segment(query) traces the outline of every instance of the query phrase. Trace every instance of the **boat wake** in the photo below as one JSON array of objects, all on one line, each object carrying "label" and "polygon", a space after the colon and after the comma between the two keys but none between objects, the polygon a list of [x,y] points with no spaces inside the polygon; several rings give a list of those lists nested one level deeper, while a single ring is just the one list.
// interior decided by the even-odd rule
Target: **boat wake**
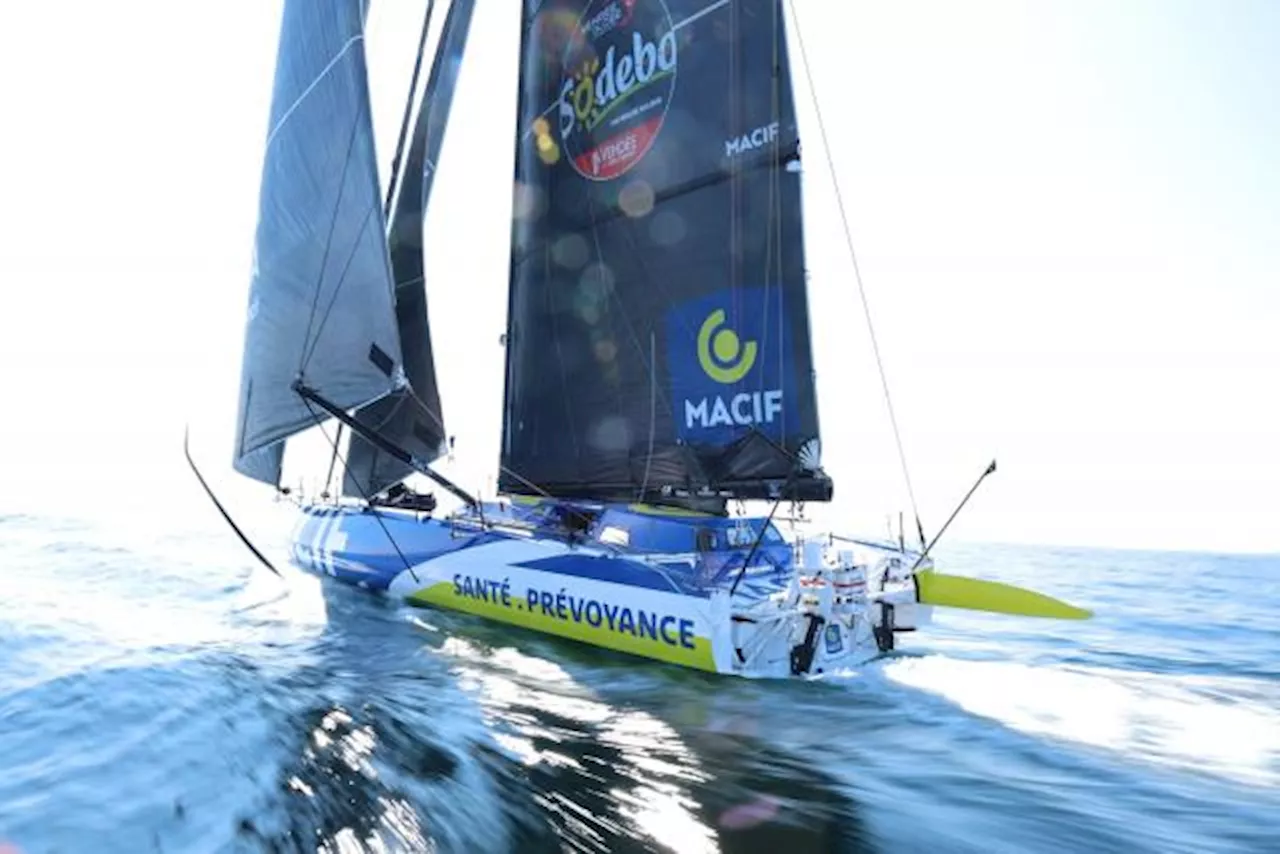
[{"label": "boat wake", "polygon": [[1273,682],[1237,677],[1175,675],[1070,665],[1037,666],[1009,661],[974,661],[938,655],[890,660],[882,670],[888,680],[945,698],[968,712],[992,720],[1023,733],[1105,749],[1139,761],[1201,772],[1255,786],[1280,786],[1280,687]]}]

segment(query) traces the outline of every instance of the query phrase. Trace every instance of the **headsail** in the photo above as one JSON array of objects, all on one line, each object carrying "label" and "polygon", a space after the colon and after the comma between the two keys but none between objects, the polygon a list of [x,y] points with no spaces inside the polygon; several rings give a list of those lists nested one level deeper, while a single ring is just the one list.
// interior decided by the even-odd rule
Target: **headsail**
[{"label": "headsail", "polygon": [[319,421],[318,415],[291,387],[297,378],[342,409],[364,405],[396,389],[404,380],[370,114],[364,49],[362,0],[285,0],[280,34],[270,124],[263,168],[253,270],[243,354],[234,469],[268,484],[278,484],[284,440]]},{"label": "headsail", "polygon": [[805,283],[798,138],[781,0],[526,0],[523,24],[501,486],[502,491],[613,499],[701,496],[829,500],[833,486],[818,465],[819,435]]},{"label": "headsail", "polygon": [[[456,0],[450,6],[416,120],[401,183],[391,214],[388,241],[395,282],[396,314],[410,388],[399,391],[358,411],[355,416],[360,422],[426,463],[443,454],[445,433],[427,314],[423,250],[423,221],[446,128],[461,57],[465,47],[474,0]],[[409,476],[415,469],[379,450],[358,435],[352,435],[342,493],[352,497],[368,497]]]}]

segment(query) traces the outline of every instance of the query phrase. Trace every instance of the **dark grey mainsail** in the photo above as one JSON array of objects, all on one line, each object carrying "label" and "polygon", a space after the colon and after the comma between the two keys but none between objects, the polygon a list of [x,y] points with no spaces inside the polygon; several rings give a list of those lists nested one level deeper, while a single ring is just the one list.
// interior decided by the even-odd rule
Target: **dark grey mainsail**
[{"label": "dark grey mainsail", "polygon": [[318,422],[317,413],[291,387],[298,378],[339,408],[357,407],[387,394],[404,382],[401,348],[394,315],[392,285],[368,99],[361,0],[286,0],[281,26],[270,123],[263,168],[253,268],[243,355],[234,469],[266,483],[278,484],[284,439]]},{"label": "dark grey mainsail", "polygon": [[798,134],[781,0],[525,0],[523,9],[504,422],[499,487],[501,491],[606,500],[766,499],[830,500],[833,485],[818,464],[819,433],[804,264]]},{"label": "dark grey mainsail", "polygon": [[[460,60],[465,47],[474,0],[456,0],[450,5],[418,113],[398,193],[393,206],[388,241],[395,284],[396,314],[409,386],[354,413],[356,420],[424,462],[434,461],[444,452],[445,433],[427,313],[423,249],[423,221],[451,107]],[[358,435],[351,437],[342,493],[352,497],[368,497],[409,476],[415,469],[382,451]]]}]

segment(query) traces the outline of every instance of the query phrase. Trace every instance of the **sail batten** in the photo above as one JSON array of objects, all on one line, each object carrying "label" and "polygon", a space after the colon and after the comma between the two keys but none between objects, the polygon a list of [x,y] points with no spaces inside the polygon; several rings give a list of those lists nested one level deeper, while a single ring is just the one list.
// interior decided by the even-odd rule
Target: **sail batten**
[{"label": "sail batten", "polygon": [[798,136],[780,0],[526,0],[522,33],[500,490],[606,500],[650,500],[680,496],[828,500],[833,486],[818,464],[819,439],[804,264]]},{"label": "sail batten", "polygon": [[293,382],[301,380],[342,410],[363,406],[386,396],[404,383],[400,340],[393,313],[391,269],[385,240],[364,53],[364,5],[358,0],[286,0],[282,16],[268,136],[262,171],[247,322],[244,336],[234,469],[249,477],[278,484],[285,439],[319,422],[321,416],[293,391]]}]

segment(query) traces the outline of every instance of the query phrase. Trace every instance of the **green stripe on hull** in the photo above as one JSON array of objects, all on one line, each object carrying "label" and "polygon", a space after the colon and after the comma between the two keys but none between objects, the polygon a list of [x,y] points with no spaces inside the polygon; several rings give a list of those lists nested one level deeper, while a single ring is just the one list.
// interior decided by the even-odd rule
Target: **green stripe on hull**
[{"label": "green stripe on hull", "polygon": [[513,600],[509,607],[498,601],[486,601],[457,594],[452,582],[438,582],[405,597],[410,604],[434,606],[462,612],[608,649],[710,672],[716,672],[710,639],[699,636],[693,638],[693,648],[669,644],[661,640],[611,629],[606,621],[595,627],[585,620],[577,622],[566,620],[526,607],[523,601]]}]

